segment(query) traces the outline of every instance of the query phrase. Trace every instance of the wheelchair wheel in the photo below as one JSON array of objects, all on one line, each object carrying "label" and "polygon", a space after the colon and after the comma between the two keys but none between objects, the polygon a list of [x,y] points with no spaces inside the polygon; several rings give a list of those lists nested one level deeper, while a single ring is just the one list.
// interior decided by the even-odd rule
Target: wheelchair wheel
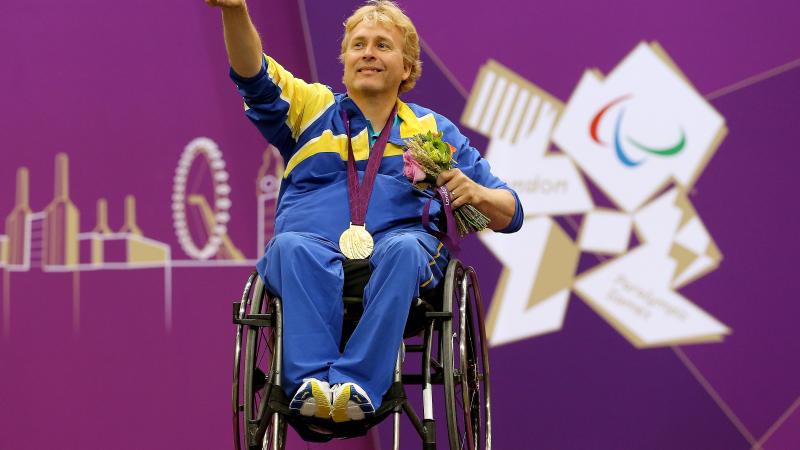
[{"label": "wheelchair wheel", "polygon": [[[270,376],[277,373],[275,353],[279,337],[276,331],[278,327],[243,326],[239,325],[237,329],[233,390],[234,410],[234,437],[236,450],[284,450],[287,426],[284,418],[270,410],[267,403],[271,389],[277,388]],[[248,282],[243,296],[239,314],[241,319],[245,318],[245,310],[251,315],[273,313],[273,323],[280,321],[280,302],[276,299],[270,299],[263,282],[255,273]],[[245,338],[244,360],[241,368],[241,344]]]},{"label": "wheelchair wheel", "polygon": [[452,261],[448,269],[445,281],[443,311],[452,313],[452,320],[443,322],[440,342],[444,381],[445,400],[449,445],[451,449],[487,450],[491,449],[491,425],[488,347],[485,336],[482,304],[476,274],[471,267],[464,267],[457,261]]}]

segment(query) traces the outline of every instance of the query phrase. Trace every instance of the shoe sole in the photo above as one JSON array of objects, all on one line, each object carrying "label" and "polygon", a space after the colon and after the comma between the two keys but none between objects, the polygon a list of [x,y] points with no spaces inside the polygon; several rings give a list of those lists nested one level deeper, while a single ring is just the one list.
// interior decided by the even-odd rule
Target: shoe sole
[{"label": "shoe sole", "polygon": [[315,400],[316,405],[316,409],[313,415],[319,418],[329,418],[331,414],[331,405],[330,400],[317,383],[312,383],[312,394]]},{"label": "shoe sole", "polygon": [[351,386],[346,385],[338,394],[334,402],[332,412],[331,414],[334,422],[345,422],[351,420],[348,413],[348,405],[350,398],[350,392]]},{"label": "shoe sole", "polygon": [[332,406],[328,397],[316,383],[311,383],[311,389],[312,399],[307,399],[298,410],[300,415],[308,417],[316,417],[326,419],[330,417]]},{"label": "shoe sole", "polygon": [[353,389],[351,385],[347,385],[339,392],[334,402],[331,414],[333,421],[339,423],[348,421],[363,420],[373,415],[374,413],[365,412],[362,407],[354,403],[351,404],[351,390]]}]

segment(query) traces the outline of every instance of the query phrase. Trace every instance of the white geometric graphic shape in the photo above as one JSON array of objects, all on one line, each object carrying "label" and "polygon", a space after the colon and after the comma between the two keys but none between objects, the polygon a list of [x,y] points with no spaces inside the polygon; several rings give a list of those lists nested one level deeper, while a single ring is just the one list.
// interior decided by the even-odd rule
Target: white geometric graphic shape
[{"label": "white geometric graphic shape", "polygon": [[[717,268],[721,260],[722,256],[705,227],[698,217],[692,217],[679,231],[675,239],[675,243],[693,254],[694,258],[690,264],[677,273],[673,281],[673,288],[678,288]],[[678,253],[673,250],[673,254]]]},{"label": "white geometric graphic shape", "polygon": [[634,215],[634,222],[639,240],[660,248],[662,254],[668,253],[680,224],[684,221],[685,211],[679,206],[678,201],[682,195],[678,188],[673,188],[646,205]]},{"label": "white geometric graphic shape", "polygon": [[[505,265],[488,316],[488,335],[493,346],[560,329],[573,280],[564,281],[565,266],[574,275],[579,248],[597,254],[623,255],[629,246],[632,227],[643,244],[625,255],[603,264],[581,277],[582,284],[574,287],[589,304],[638,347],[718,341],[731,330],[674,291],[718,266],[722,256],[685,195],[704,168],[727,132],[723,118],[701,97],[658,44],[642,44],[632,51],[605,79],[599,72],[586,71],[566,107],[551,95],[494,61],[487,62],[480,71],[461,119],[463,124],[491,138],[485,155],[494,172],[517,191],[528,219],[518,235],[504,236],[482,234],[478,236]],[[586,213],[577,245],[546,216]],[[593,203],[578,167],[623,211],[593,210]],[[674,183],[678,186],[646,205],[659,191]],[[568,263],[561,262],[554,246],[566,250]],[[550,152],[550,139],[567,155]]]},{"label": "white geometric graphic shape", "polygon": [[719,144],[726,131],[723,117],[707,103],[673,66],[647,44],[641,43],[604,81],[595,73],[589,71],[585,73],[562,114],[553,134],[553,141],[576,162],[609,198],[624,211],[633,211],[672,180],[685,188],[691,187]]},{"label": "white geometric graphic shape", "polygon": [[604,318],[637,348],[719,341],[730,332],[729,328],[670,288],[671,275],[675,270],[676,262],[661,253],[656,246],[643,245],[625,255],[595,268],[580,276],[575,283],[575,291],[599,314]]},{"label": "white geometric graphic shape", "polygon": [[583,213],[593,208],[592,199],[584,182],[573,162],[565,155],[555,155],[538,158],[525,147],[526,141],[521,140],[514,144],[503,140],[491,139],[485,158],[492,164],[492,172],[508,183],[518,194],[526,217],[541,215],[562,215]]},{"label": "white geometric graphic shape", "polygon": [[466,126],[490,138],[497,138],[515,143],[520,139],[525,139],[527,143],[524,148],[535,157],[544,156],[550,143],[550,136],[554,126],[563,108],[563,103],[542,89],[495,61],[489,60],[481,69],[461,118],[461,122]]},{"label": "white geometric graphic shape", "polygon": [[577,248],[562,229],[550,217],[541,217],[525,221],[518,233],[505,235],[490,233],[479,233],[479,238],[503,264],[504,268],[492,301],[487,321],[487,329],[490,345],[496,346],[559,330],[562,326],[579,253]]},{"label": "white geometric graphic shape", "polygon": [[465,125],[491,138],[484,157],[491,163],[494,173],[509,184],[518,193],[526,216],[575,214],[586,212],[593,207],[592,201],[584,182],[573,162],[563,155],[547,155],[552,132],[564,105],[551,95],[495,61],[490,60],[481,69],[461,119]]},{"label": "white geometric graphic shape", "polygon": [[579,248],[584,251],[593,253],[617,255],[625,252],[628,247],[633,221],[631,215],[610,210],[594,210],[584,216],[578,240]]},{"label": "white geometric graphic shape", "polygon": [[635,228],[640,240],[657,249],[659,253],[674,260],[676,264],[670,285],[674,290],[681,287],[718,267],[723,256],[682,189],[673,188],[652,201],[634,215]]}]

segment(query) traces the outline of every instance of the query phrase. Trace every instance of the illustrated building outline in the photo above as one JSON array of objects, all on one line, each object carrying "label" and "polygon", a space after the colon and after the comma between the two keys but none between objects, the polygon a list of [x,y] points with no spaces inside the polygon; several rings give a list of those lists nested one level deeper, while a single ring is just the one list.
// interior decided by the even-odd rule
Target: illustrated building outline
[{"label": "illustrated building outline", "polygon": [[[99,197],[96,204],[96,225],[89,231],[80,232],[80,212],[69,196],[69,157],[65,152],[55,155],[54,192],[53,198],[42,210],[36,211],[30,207],[30,173],[27,167],[19,167],[16,174],[15,203],[2,224],[4,234],[0,234],[0,268],[3,272],[2,322],[4,334],[8,335],[10,324],[10,273],[38,271],[45,273],[73,273],[73,325],[78,330],[80,313],[79,273],[85,271],[159,269],[164,270],[164,304],[165,326],[169,331],[172,323],[172,268],[254,266],[256,260],[246,258],[225,233],[221,235],[222,244],[214,259],[205,260],[187,259],[174,259],[170,244],[146,236],[136,221],[136,199],[132,194],[125,197],[123,226],[116,232],[108,225],[108,200]],[[264,154],[264,162],[259,170],[257,182],[258,240],[258,256],[263,250],[263,246],[271,237],[278,189],[282,167],[278,153],[268,148]],[[186,195],[186,205],[199,211],[200,226],[211,227],[216,210],[202,195]],[[267,188],[262,187],[264,178],[273,181]]]}]

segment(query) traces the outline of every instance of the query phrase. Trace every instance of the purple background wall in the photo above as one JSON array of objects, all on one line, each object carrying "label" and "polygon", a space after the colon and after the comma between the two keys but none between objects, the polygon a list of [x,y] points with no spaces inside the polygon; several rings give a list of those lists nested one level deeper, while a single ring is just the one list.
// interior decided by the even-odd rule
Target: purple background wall
[{"label": "purple background wall", "polygon": [[[734,330],[724,343],[637,351],[578,298],[573,297],[561,332],[492,349],[496,449],[792,449],[800,447],[800,341],[794,320],[800,312],[792,270],[800,241],[794,232],[799,213],[792,186],[800,137],[800,34],[796,26],[798,2],[617,2],[613,8],[594,2],[472,2],[407,0],[401,3],[415,21],[426,46],[423,78],[408,98],[458,119],[479,66],[492,57],[566,102],[584,69],[592,66],[607,72],[641,40],[657,40],[727,121],[730,132],[691,194],[691,200],[725,256],[720,268],[681,291]],[[229,235],[250,259],[255,255],[255,168],[266,145],[241,113],[241,103],[229,82],[218,14],[200,2],[116,3],[85,0],[67,3],[38,1],[3,5],[0,21],[2,124],[0,131],[0,217],[13,207],[15,171],[23,165],[31,171],[31,207],[40,211],[52,198],[54,154],[64,151],[70,155],[71,198],[81,212],[81,232],[94,227],[96,198],[109,199],[109,221],[116,231],[122,224],[122,200],[128,193],[137,196],[140,226],[147,236],[170,244],[175,259],[186,259],[175,238],[171,222],[170,197],[175,166],[184,146],[194,137],[207,136],[217,141],[226,159],[233,204]],[[163,269],[81,272],[79,327],[73,326],[72,274],[11,273],[1,280],[11,299],[0,344],[0,449],[230,448],[229,395],[233,330],[229,319],[230,301],[238,295],[247,267],[174,269],[172,277],[172,328],[165,329]],[[357,1],[283,0],[250,3],[268,52],[301,77],[320,80],[341,90],[337,57],[341,23]],[[477,240],[468,240],[466,254],[478,267],[487,296],[495,286],[500,267]],[[300,20],[305,8],[313,51],[307,52]],[[351,448],[374,448],[370,438],[346,443]],[[381,427],[382,448],[388,448],[388,429]],[[406,434],[404,448],[414,448],[414,437]],[[480,149],[487,139],[470,136]]]}]

